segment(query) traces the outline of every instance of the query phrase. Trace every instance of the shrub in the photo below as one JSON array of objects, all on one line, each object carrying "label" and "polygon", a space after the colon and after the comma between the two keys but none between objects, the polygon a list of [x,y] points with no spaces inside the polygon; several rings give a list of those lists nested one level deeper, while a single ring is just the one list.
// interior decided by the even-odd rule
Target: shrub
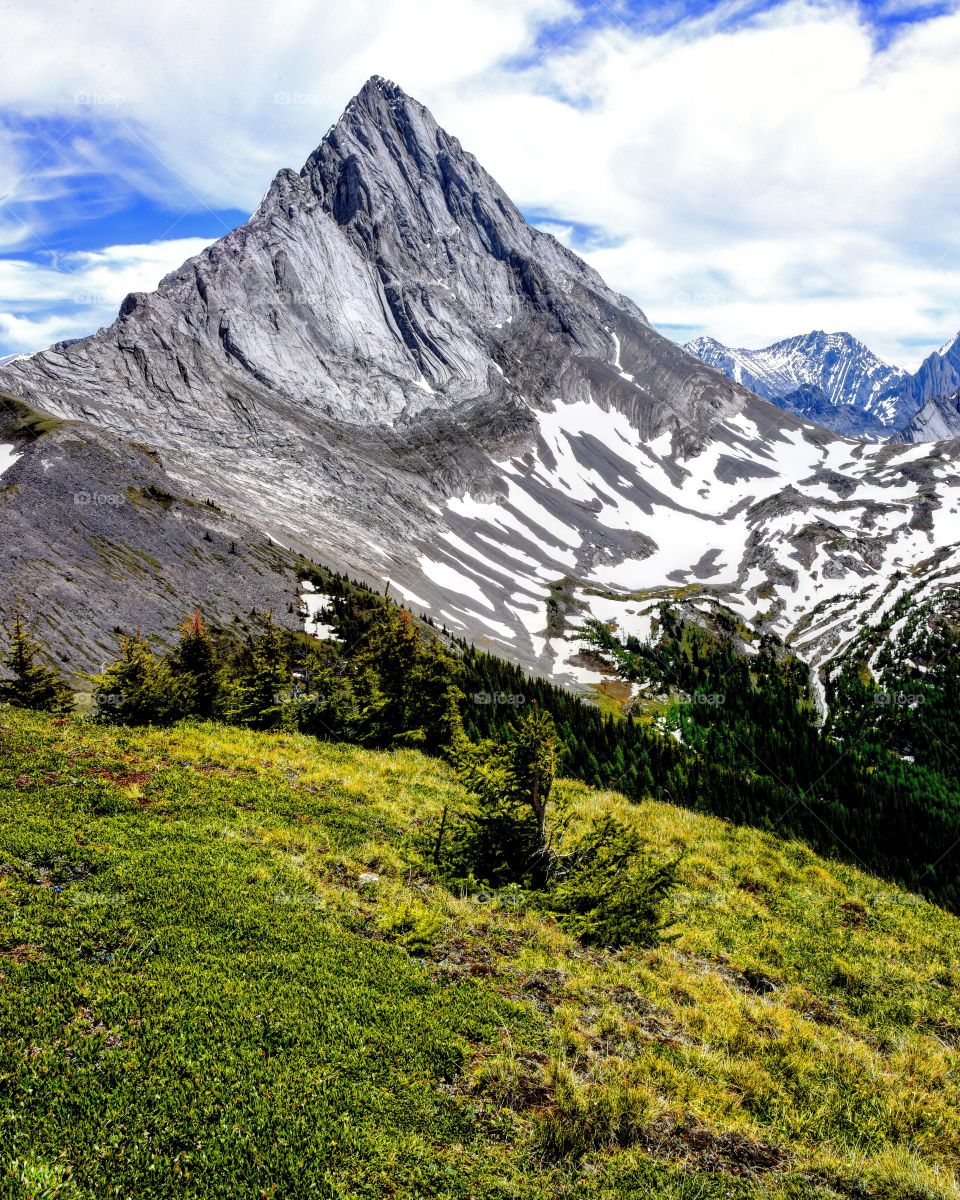
[{"label": "shrub", "polygon": [[547,906],[559,915],[561,924],[584,943],[615,947],[629,944],[649,947],[660,940],[664,928],[663,905],[677,881],[678,861],[657,864],[648,857],[640,831],[608,814],[592,822],[587,832],[570,853],[558,861],[555,875],[546,900]]},{"label": "shrub", "polygon": [[376,922],[379,932],[385,937],[401,945],[412,954],[427,954],[442,933],[444,922],[442,916],[415,899],[400,898],[383,909]]}]

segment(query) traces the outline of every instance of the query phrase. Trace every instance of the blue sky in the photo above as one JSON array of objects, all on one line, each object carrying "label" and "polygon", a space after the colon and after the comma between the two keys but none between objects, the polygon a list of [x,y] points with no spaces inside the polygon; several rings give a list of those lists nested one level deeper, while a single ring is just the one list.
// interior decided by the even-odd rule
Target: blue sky
[{"label": "blue sky", "polygon": [[415,10],[394,0],[356,0],[349,6],[280,0],[271,8],[246,0],[146,4],[143,0],[100,0],[96,6],[65,8],[59,0],[33,0],[5,8],[5,69],[0,79],[0,355],[30,352],[62,337],[82,335],[111,320],[126,290],[154,287],[163,273],[247,217],[281,166],[299,166],[368,75],[387,74],[425,102],[503,184],[532,221],[551,229],[638,303],[658,327],[681,341],[703,332],[748,347],[815,328],[847,328],[891,360],[910,367],[960,327],[960,97],[953,78],[960,51],[960,16],[957,3],[730,0],[649,4],[616,0],[420,0]]}]

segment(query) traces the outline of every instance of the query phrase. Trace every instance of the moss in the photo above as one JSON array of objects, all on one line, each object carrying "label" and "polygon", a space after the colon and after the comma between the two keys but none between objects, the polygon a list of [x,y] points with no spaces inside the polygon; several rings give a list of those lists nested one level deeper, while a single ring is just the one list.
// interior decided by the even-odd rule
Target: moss
[{"label": "moss", "polygon": [[33,442],[67,424],[61,419],[35,409],[22,400],[6,393],[0,392],[0,428],[4,436]]}]

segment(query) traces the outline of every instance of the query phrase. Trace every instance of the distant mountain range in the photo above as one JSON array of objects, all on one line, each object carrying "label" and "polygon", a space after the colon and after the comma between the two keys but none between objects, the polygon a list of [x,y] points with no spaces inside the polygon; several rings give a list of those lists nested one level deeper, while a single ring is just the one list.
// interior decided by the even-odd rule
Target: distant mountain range
[{"label": "distant mountain range", "polygon": [[685,345],[689,353],[788,412],[839,433],[860,438],[913,442],[939,440],[960,435],[960,403],[956,394],[960,384],[960,334],[936,352],[932,352],[913,375],[885,362],[851,334],[816,331],[783,340],[758,350],[728,347],[710,337],[701,337]]}]

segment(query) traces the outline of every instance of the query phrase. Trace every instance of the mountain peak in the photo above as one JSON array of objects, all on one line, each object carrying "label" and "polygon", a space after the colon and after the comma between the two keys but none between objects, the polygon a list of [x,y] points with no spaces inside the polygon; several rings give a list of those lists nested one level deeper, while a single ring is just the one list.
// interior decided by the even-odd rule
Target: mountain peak
[{"label": "mountain peak", "polygon": [[[827,332],[819,329],[778,341],[759,350],[727,347],[709,338],[699,338],[685,346],[690,353],[725,373],[730,378],[789,411],[796,412],[845,433],[868,434],[882,433],[900,417],[897,403],[906,373],[880,359],[848,331]],[[851,411],[857,413],[857,419],[851,423]]]},{"label": "mountain peak", "polygon": [[725,350],[726,348],[716,339],[707,335],[702,335],[687,343],[684,348],[698,357],[701,357],[703,352],[715,350]]},{"label": "mountain peak", "polygon": [[[823,330],[816,330],[807,334],[789,338],[774,344],[776,346],[794,346],[841,347],[845,349],[851,349],[868,354],[873,358],[877,358],[863,342],[848,331],[841,331],[827,332]],[[767,350],[775,348],[771,346]]]},{"label": "mountain peak", "polygon": [[366,81],[357,96],[375,93],[379,93],[392,98],[397,98],[406,95],[402,88],[393,81],[378,74],[373,74]]},{"label": "mountain peak", "polygon": [[421,110],[426,111],[423,107],[405,92],[398,84],[379,75],[372,75],[364,84],[358,93],[347,105],[343,115],[346,117],[354,114],[359,110],[378,119],[392,111],[398,104],[411,103]]},{"label": "mountain peak", "polygon": [[[442,158],[466,164],[468,159],[457,141],[440,129],[429,110],[393,82],[375,74],[364,84],[299,172],[341,226],[351,223],[361,210],[371,219],[392,216],[399,220],[405,211],[417,221],[425,215],[423,188],[433,191],[440,179],[440,163]],[[484,190],[496,186],[477,165],[471,184]]]},{"label": "mountain peak", "polygon": [[960,331],[951,338],[937,351],[938,355],[942,358],[952,357],[956,351],[960,351]]},{"label": "mountain peak", "polygon": [[[484,398],[519,407],[521,395],[564,392],[554,379],[556,361],[575,352],[606,365],[653,335],[640,309],[610,289],[595,271],[553,238],[530,225],[502,188],[421,103],[381,75],[369,77],[299,172],[280,170],[252,219],[164,278],[156,292],[128,297],[114,325],[85,341],[87,357],[70,347],[56,349],[57,371],[69,369],[77,391],[104,393],[106,379],[124,377],[134,348],[144,363],[143,342],[167,348],[183,340],[184,322],[191,331],[190,351],[163,354],[147,367],[135,366],[136,386],[146,395],[159,386],[167,395],[202,399],[197,419],[205,423],[220,404],[230,425],[250,397],[291,398],[314,405],[328,418],[387,425],[428,409],[439,411]],[[563,343],[554,359],[507,371],[497,357],[529,355],[522,329],[529,327]]]}]

